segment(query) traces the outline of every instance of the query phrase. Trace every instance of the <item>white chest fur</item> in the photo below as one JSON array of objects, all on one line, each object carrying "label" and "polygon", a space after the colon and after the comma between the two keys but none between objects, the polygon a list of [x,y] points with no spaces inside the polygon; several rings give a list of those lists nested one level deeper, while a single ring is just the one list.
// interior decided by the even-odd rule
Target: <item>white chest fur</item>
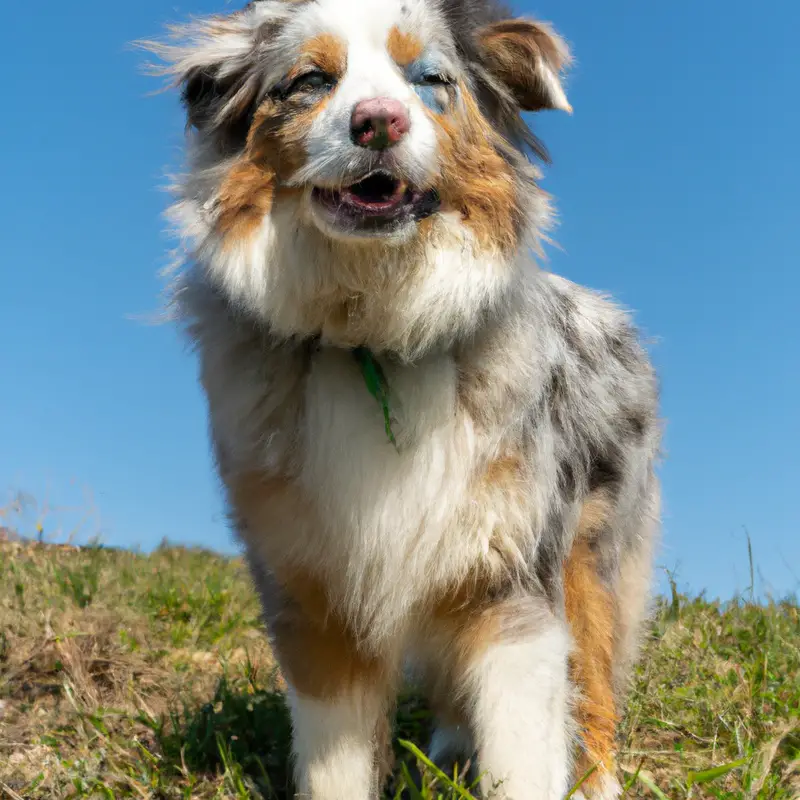
[{"label": "white chest fur", "polygon": [[468,418],[457,409],[457,370],[451,357],[434,357],[413,366],[397,367],[383,363],[389,387],[397,448],[388,441],[380,405],[368,390],[358,364],[349,352],[325,349],[315,356],[306,387],[304,424],[301,434],[301,477],[304,493],[315,501],[324,528],[307,545],[314,550],[306,556],[325,571],[347,609],[374,636],[381,627],[397,625],[422,592],[452,575],[480,546],[470,547],[455,522],[467,499],[473,459],[473,432]]},{"label": "white chest fur", "polygon": [[316,494],[323,508],[340,524],[386,526],[396,531],[399,524],[415,526],[417,514],[432,514],[442,500],[440,490],[446,481],[452,497],[453,480],[458,481],[460,471],[453,468],[468,454],[459,451],[468,444],[463,430],[459,431],[456,406],[456,372],[452,359],[442,358],[404,368],[383,364],[391,395],[390,404],[398,447],[391,445],[386,433],[380,405],[369,391],[359,367],[352,355],[341,350],[324,350],[315,357],[306,387],[304,429],[302,434],[304,458],[303,478],[306,489]]}]

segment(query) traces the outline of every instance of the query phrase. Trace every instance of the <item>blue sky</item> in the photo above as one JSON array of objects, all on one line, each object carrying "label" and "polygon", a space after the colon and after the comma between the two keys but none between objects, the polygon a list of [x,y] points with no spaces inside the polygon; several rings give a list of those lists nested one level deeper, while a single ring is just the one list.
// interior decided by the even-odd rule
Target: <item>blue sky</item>
[{"label": "blue sky", "polygon": [[[539,116],[536,123],[554,158],[543,185],[556,196],[561,218],[549,267],[573,279],[614,294],[635,312],[661,374],[666,433],[664,536],[658,564],[677,569],[681,586],[725,597],[749,584],[745,530],[749,530],[764,587],[779,594],[797,589],[800,578],[800,430],[798,402],[800,391],[800,147],[800,63],[796,49],[800,4],[778,0],[713,2],[621,0],[523,3],[516,8],[552,21],[573,45],[577,61],[567,89],[576,114]],[[179,163],[182,122],[175,95],[146,96],[158,85],[138,71],[140,58],[125,43],[160,32],[162,23],[227,8],[210,0],[169,4],[148,0],[116,4],[87,0],[78,9],[68,4],[14,4],[0,28],[0,59],[5,77],[0,146],[0,231],[0,492],[29,491],[51,507],[46,530],[97,534],[110,544],[150,547],[163,538],[232,549],[206,444],[205,410],[196,382],[196,365],[175,330],[135,320],[156,310],[162,285],[157,275],[172,244],[164,232],[164,173]]]}]

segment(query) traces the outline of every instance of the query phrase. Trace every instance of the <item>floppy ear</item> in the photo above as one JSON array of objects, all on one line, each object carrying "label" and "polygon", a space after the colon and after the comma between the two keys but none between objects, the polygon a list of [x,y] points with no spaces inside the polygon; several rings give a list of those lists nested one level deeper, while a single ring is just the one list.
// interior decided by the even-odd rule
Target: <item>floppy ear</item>
[{"label": "floppy ear", "polygon": [[489,24],[479,31],[478,38],[485,65],[495,78],[499,80],[507,87],[523,110],[534,111],[545,109],[557,109],[572,113],[572,107],[568,101],[561,82],[561,75],[571,61],[569,50],[566,44],[547,24],[523,19],[512,19]]},{"label": "floppy ear", "polygon": [[171,78],[172,85],[180,87],[189,125],[199,129],[219,130],[233,124],[256,95],[260,87],[258,71],[253,69],[254,54],[262,34],[255,12],[248,8],[225,17],[219,16],[196,19],[186,24],[169,26],[169,36],[166,41],[140,41],[135,44],[157,56],[162,60],[162,65],[150,65],[150,73]]}]

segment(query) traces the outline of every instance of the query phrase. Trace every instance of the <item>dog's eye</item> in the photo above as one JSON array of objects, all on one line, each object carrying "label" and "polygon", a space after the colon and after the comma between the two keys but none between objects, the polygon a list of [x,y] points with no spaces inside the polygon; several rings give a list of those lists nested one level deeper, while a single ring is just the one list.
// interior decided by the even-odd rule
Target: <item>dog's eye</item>
[{"label": "dog's eye", "polygon": [[334,83],[334,79],[326,73],[320,70],[312,70],[301,75],[294,79],[284,91],[285,96],[304,91],[313,92],[311,91],[330,90]]},{"label": "dog's eye", "polygon": [[453,101],[456,91],[454,82],[440,72],[426,72],[413,81],[413,88],[417,95],[428,108],[437,113],[443,113]]},{"label": "dog's eye", "polygon": [[452,80],[441,73],[428,73],[423,75],[419,81],[420,85],[437,86],[448,86],[452,85]]}]

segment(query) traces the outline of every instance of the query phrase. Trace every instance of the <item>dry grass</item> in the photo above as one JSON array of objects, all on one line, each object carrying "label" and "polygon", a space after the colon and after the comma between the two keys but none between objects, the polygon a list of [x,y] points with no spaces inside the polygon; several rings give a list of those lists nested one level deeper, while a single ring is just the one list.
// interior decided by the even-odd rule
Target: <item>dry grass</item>
[{"label": "dry grass", "polygon": [[[241,563],[201,551],[165,547],[148,556],[98,548],[69,548],[0,541],[0,797],[19,798],[284,798],[290,795],[288,760],[290,730],[280,684],[260,625],[258,604]],[[660,605],[621,736],[628,797],[799,798],[800,792],[800,617],[796,601],[761,605],[739,602],[722,605],[676,595]],[[422,703],[411,694],[402,699],[397,718],[398,770],[389,788],[390,796],[415,798],[470,797],[450,779],[432,772],[400,739],[425,746],[430,716]]]}]

